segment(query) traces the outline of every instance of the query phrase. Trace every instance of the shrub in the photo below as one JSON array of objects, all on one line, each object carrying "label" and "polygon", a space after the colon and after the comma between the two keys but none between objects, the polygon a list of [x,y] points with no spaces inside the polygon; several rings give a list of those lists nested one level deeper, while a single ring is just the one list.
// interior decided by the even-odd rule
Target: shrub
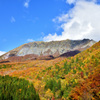
[{"label": "shrub", "polygon": [[8,76],[0,76],[0,100],[40,100],[39,97],[39,96],[36,92],[34,87],[32,83],[30,83],[26,80],[24,79],[20,79],[15,77],[11,77],[7,75]]}]

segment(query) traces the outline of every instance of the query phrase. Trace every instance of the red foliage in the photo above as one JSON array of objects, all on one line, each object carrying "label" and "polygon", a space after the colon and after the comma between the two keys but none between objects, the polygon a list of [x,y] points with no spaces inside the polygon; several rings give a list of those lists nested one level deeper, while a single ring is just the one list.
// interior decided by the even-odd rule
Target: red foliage
[{"label": "red foliage", "polygon": [[51,100],[55,100],[54,95]]},{"label": "red foliage", "polygon": [[99,91],[100,93],[100,66],[93,72],[94,73],[90,75],[87,80],[86,80],[82,83],[79,85],[79,88],[78,86],[74,88],[74,89],[71,93],[71,95],[70,95],[72,99],[76,100],[80,100],[80,98],[83,100],[91,100],[89,99],[93,100],[92,99],[96,100],[94,99],[99,100],[100,98],[97,94]]},{"label": "red foliage", "polygon": [[81,70],[81,74],[80,72],[82,79],[84,76],[84,74]]}]

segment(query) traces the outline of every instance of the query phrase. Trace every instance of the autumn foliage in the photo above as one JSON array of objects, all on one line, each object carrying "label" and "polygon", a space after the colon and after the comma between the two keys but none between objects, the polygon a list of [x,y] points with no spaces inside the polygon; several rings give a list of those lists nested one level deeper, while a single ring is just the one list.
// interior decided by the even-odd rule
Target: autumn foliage
[{"label": "autumn foliage", "polygon": [[28,82],[27,80],[21,79],[14,77],[4,76],[0,76],[0,100],[40,100],[39,96],[36,92],[34,86],[33,88],[33,84]]},{"label": "autumn foliage", "polygon": [[61,57],[51,60],[46,61],[44,60],[37,60],[21,62],[13,63],[8,63],[0,64],[0,74],[3,75],[9,75],[15,77],[23,78],[33,83],[36,90],[39,94],[41,100],[100,100],[100,42],[97,43],[88,49],[72,57],[65,58]]},{"label": "autumn foliage", "polygon": [[99,100],[100,98],[100,66],[98,66],[96,70],[93,71],[93,75],[92,73],[84,82],[80,83],[80,85],[75,87],[73,91],[72,89],[71,95],[70,95],[72,99],[77,100]]}]

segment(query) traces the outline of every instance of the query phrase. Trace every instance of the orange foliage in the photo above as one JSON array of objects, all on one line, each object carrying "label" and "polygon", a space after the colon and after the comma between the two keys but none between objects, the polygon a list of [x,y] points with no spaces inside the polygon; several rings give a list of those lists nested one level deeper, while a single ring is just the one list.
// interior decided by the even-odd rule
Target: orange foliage
[{"label": "orange foliage", "polygon": [[100,91],[100,66],[98,66],[96,70],[93,71],[93,75],[92,73],[88,78],[89,79],[87,79],[82,83],[80,83],[80,85],[76,87],[75,87],[70,96],[71,96],[72,99],[76,100],[80,100],[80,98],[83,100],[88,100],[93,99],[91,100],[95,99],[93,100],[99,100],[100,98],[100,94],[98,94]]}]

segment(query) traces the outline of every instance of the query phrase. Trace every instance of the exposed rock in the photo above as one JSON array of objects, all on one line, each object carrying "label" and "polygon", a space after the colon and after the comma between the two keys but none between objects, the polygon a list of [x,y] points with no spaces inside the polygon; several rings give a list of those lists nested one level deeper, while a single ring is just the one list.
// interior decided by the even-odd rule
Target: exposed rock
[{"label": "exposed rock", "polygon": [[81,52],[77,50],[73,51],[70,51],[59,56],[62,57],[70,57],[75,55]]},{"label": "exposed rock", "polygon": [[[12,50],[5,54],[0,57],[1,60],[6,59],[8,58],[14,60],[12,59],[16,59],[14,58],[15,56],[17,60],[18,59],[22,59],[23,58],[24,60],[27,59],[42,59],[46,58],[47,59],[51,59],[53,57],[58,57],[58,56],[67,54],[68,55],[67,51],[68,52],[73,51],[77,51],[76,50],[80,52],[88,48],[94,44],[95,42],[95,41],[87,39],[79,40],[70,40],[66,39],[68,40],[59,41],[43,42],[32,42],[22,45],[19,47]],[[75,52],[73,53],[77,54]],[[24,56],[24,58],[22,57]]]}]

